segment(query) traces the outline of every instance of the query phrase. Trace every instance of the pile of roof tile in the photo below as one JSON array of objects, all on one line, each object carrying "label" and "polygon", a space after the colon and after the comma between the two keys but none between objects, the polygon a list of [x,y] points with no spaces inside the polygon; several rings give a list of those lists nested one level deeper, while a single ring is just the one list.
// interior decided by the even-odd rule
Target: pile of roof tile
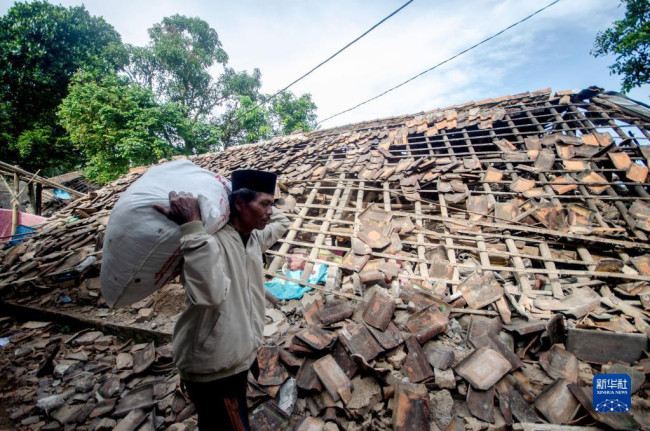
[{"label": "pile of roof tile", "polygon": [[[286,422],[306,429],[398,429],[436,426],[442,429],[526,427],[543,422],[557,426],[602,424],[618,429],[648,428],[650,389],[647,382],[650,309],[650,200],[648,176],[650,110],[623,97],[602,94],[586,101],[569,92],[553,94],[545,90],[406,116],[272,139],[262,143],[190,158],[198,165],[228,176],[234,169],[255,168],[278,172],[282,207],[292,221],[289,232],[267,255],[267,275],[289,280],[286,269],[300,261],[300,283],[317,289],[305,299],[281,304],[282,314],[270,309],[266,345],[259,353],[260,378],[250,380],[254,422],[263,429],[276,429]],[[82,314],[92,308],[104,310],[102,319],[111,317],[96,289],[103,234],[110,210],[122,191],[139,176],[136,172],[73,202],[28,240],[0,255],[0,284],[5,302]],[[590,399],[593,375],[600,373],[623,373],[632,376],[634,393],[631,413],[603,414],[595,411]],[[326,286],[312,286],[306,281],[317,265],[328,265]],[[149,318],[156,305],[140,305]]]},{"label": "pile of roof tile", "polygon": [[18,324],[7,317],[0,319],[0,330],[9,343],[0,348],[0,363],[3,369],[2,392],[0,399],[4,414],[0,421],[4,429],[56,430],[60,429],[113,430],[195,429],[196,421],[191,416],[194,412],[194,407],[179,389],[179,380],[172,363],[170,345],[155,348],[154,343],[121,342],[114,336],[86,329],[72,334],[60,332],[67,328],[48,322],[30,321]]},{"label": "pile of roof tile", "polygon": [[[351,301],[332,292],[319,291],[298,301],[291,301],[281,307],[290,322],[278,329],[277,322],[269,323],[268,345],[258,355],[260,378],[254,384],[253,395],[265,399],[271,396],[275,401],[263,404],[253,413],[257,421],[269,429],[298,420],[296,429],[322,429],[329,420],[343,429],[481,429],[539,429],[541,423],[592,426],[598,423],[618,429],[648,428],[648,387],[645,381],[650,369],[650,358],[642,359],[647,340],[645,335],[603,333],[567,328],[568,321],[560,312],[548,321],[515,319],[506,326],[498,319],[472,314],[471,310],[454,309],[426,291],[403,288],[396,299],[382,282],[367,289],[359,301]],[[598,373],[623,373],[632,376],[633,406],[629,413],[606,414],[595,411],[591,398],[591,381]],[[298,397],[295,407],[282,409],[286,391],[298,387]]]}]

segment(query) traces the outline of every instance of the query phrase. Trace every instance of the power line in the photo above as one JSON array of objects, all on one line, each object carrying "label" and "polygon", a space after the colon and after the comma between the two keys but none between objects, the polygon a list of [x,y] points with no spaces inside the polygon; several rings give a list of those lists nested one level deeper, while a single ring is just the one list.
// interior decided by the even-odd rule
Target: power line
[{"label": "power line", "polygon": [[326,59],[295,80],[274,94],[269,98],[261,102],[249,111],[246,113],[248,113],[258,108],[264,104],[269,102],[295,84],[303,79],[328,62],[352,45],[399,12],[415,0],[408,0],[408,1],[380,21],[375,24],[362,34],[353,40]]},{"label": "power line", "polygon": [[343,114],[351,111],[361,106],[381,97],[390,92],[439,67],[470,51],[479,46],[489,41],[531,18],[559,2],[561,0],[555,0],[549,4],[511,25],[505,28],[500,31],[476,44],[443,61],[428,69],[389,89],[348,109],[337,113],[318,122],[318,126],[324,122]]},{"label": "power line", "polygon": [[362,38],[383,23],[399,12],[415,0],[409,0],[400,7],[380,21],[374,25],[372,27],[329,57],[300,77],[292,82],[288,85],[274,94],[269,100],[269,101],[295,84],[304,78],[329,61]]}]

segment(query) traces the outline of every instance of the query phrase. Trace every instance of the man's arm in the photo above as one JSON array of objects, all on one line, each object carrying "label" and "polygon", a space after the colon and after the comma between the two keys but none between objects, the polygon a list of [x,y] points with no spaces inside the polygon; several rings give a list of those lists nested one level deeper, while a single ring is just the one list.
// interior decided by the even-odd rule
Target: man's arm
[{"label": "man's arm", "polygon": [[226,275],[222,257],[223,251],[214,237],[205,231],[201,218],[198,200],[190,194],[170,192],[170,207],[154,205],[154,208],[176,223],[180,225],[181,235],[180,244],[184,259],[183,268],[183,275],[187,296],[190,302],[195,305],[210,307],[217,307],[225,300],[230,288],[230,280]]},{"label": "man's arm", "polygon": [[281,211],[274,207],[273,208],[273,213],[269,224],[262,230],[258,232],[260,244],[263,253],[269,248],[287,231],[290,226],[290,221]]}]

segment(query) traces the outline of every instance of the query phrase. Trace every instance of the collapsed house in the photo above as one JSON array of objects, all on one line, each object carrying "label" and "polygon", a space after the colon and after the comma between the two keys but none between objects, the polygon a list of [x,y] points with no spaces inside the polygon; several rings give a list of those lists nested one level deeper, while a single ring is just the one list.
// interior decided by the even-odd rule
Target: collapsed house
[{"label": "collapsed house", "polygon": [[[73,190],[80,193],[85,194],[99,189],[98,185],[88,180],[83,171],[74,171],[68,173],[49,178],[47,179],[52,182]],[[72,197],[67,193],[56,190],[47,189],[43,191],[42,206],[41,213],[46,216],[50,216],[67,205]]]},{"label": "collapsed house", "polygon": [[[268,304],[265,346],[258,353],[259,377],[248,377],[252,424],[259,429],[450,429],[565,429],[569,426],[623,429],[650,428],[648,339],[650,335],[650,198],[648,187],[650,109],[620,95],[540,91],[291,136],[189,158],[198,165],[227,176],[235,169],[264,169],[278,173],[282,208],[293,223],[285,236],[267,255],[267,276],[314,289],[302,298]],[[156,342],[136,344],[95,331],[53,335],[52,324],[0,319],[2,334],[13,348],[1,353],[8,380],[23,386],[3,396],[15,403],[11,419],[26,426],[51,427],[74,424],[81,429],[151,429],[182,426],[193,410],[179,389],[166,343],[184,299],[181,286],[173,285],[126,310],[107,310],[97,289],[103,236],[111,209],[123,191],[141,174],[132,173],[71,203],[29,239],[0,254],[0,281],[4,306],[22,313],[41,311],[49,320],[70,316],[123,336],[151,336]],[[631,376],[632,409],[605,413],[592,401],[593,376],[606,373]],[[326,265],[324,284],[310,283],[310,275]]]},{"label": "collapsed house", "polygon": [[35,229],[31,227],[40,225],[46,217],[67,204],[71,198],[83,196],[86,192],[97,189],[96,185],[87,182],[83,177],[83,172],[79,171],[52,178],[44,178],[35,173],[28,172],[18,167],[0,161],[0,248],[4,248],[9,242],[11,246]]}]

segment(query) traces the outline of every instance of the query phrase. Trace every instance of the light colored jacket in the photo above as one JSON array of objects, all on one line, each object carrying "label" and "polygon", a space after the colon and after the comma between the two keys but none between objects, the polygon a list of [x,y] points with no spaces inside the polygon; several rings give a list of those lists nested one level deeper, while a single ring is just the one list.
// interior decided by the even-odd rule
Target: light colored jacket
[{"label": "light colored jacket", "polygon": [[252,365],[258,348],[262,345],[265,314],[265,301],[262,253],[274,244],[289,227],[289,220],[278,210],[274,208],[271,222],[262,230],[253,230],[245,248],[239,233],[229,223],[213,235],[206,233],[200,221],[192,222],[181,225],[181,250],[184,258],[182,279],[186,292],[186,309],[179,318],[175,326],[173,336],[173,357],[182,379],[190,381],[210,381],[230,376],[246,370]]}]

